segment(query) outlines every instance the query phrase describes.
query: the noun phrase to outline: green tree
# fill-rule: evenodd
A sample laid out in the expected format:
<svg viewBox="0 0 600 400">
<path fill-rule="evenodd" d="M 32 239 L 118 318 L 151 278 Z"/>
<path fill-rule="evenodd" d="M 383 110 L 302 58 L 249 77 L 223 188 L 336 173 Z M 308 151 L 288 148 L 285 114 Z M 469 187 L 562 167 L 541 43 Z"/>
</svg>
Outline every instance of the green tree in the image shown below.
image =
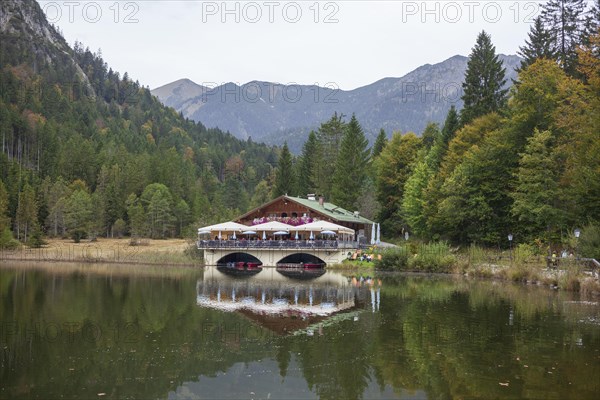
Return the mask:
<svg viewBox="0 0 600 400">
<path fill-rule="evenodd" d="M 425 129 L 422 134 L 422 143 L 424 147 L 428 149 L 432 147 L 436 138 L 440 135 L 439 125 L 436 123 L 428 123 Z"/>
<path fill-rule="evenodd" d="M 65 222 L 68 232 L 77 244 L 80 240 L 88 235 L 93 216 L 93 207 L 92 198 L 86 190 L 79 188 L 72 192 L 66 201 L 65 208 Z"/>
<path fill-rule="evenodd" d="M 461 112 L 461 123 L 464 125 L 476 118 L 491 112 L 498 111 L 503 108 L 506 102 L 506 95 L 508 90 L 504 88 L 506 82 L 505 77 L 505 70 L 502 64 L 491 41 L 491 37 L 484 30 L 478 35 L 475 46 L 470 54 L 464 81 L 462 86 L 464 91 L 462 98 L 464 103 L 464 107 Z"/>
<path fill-rule="evenodd" d="M 10 218 L 8 214 L 9 196 L 3 181 L 0 178 L 0 248 L 12 247 L 16 246 L 18 242 L 14 241 L 10 227 Z"/>
<path fill-rule="evenodd" d="M 182 199 L 180 199 L 175 206 L 173 210 L 174 216 L 177 222 L 177 234 L 181 237 L 183 234 L 184 227 L 190 222 L 190 217 L 191 213 L 190 208 L 186 201 Z"/>
<path fill-rule="evenodd" d="M 316 187 L 314 177 L 314 164 L 319 152 L 319 145 L 315 131 L 311 131 L 306 141 L 303 146 L 301 155 L 297 164 L 298 190 L 298 195 L 305 195 L 309 193 L 314 193 Z"/>
<path fill-rule="evenodd" d="M 275 174 L 275 183 L 273 189 L 273 197 L 277 197 L 285 194 L 294 195 L 296 190 L 296 182 L 293 165 L 293 159 L 286 142 L 283 146 L 279 158 Z"/>
<path fill-rule="evenodd" d="M 0 178 L 0 233 L 6 229 L 10 229 L 10 218 L 8 215 L 9 196 L 4 183 Z"/>
<path fill-rule="evenodd" d="M 428 182 L 435 171 L 428 165 L 428 154 L 426 149 L 422 149 L 417 158 L 419 160 L 413 170 L 406 182 L 404 189 L 404 195 L 402 199 L 402 215 L 413 234 L 421 237 L 426 235 L 427 231 L 426 217 L 424 211 L 424 207 L 425 200 L 423 194 Z"/>
<path fill-rule="evenodd" d="M 447 145 L 454 136 L 456 132 L 460 127 L 460 122 L 459 115 L 454 105 L 452 105 L 448 112 L 441 132 L 444 143 Z"/>
<path fill-rule="evenodd" d="M 331 196 L 332 181 L 335 171 L 336 163 L 340 149 L 342 139 L 345 133 L 347 124 L 343 120 L 344 116 L 334 113 L 330 120 L 321 124 L 317 132 L 317 137 L 318 145 L 315 154 L 313 168 L 313 176 L 316 192 L 327 197 Z"/>
<path fill-rule="evenodd" d="M 576 49 L 582 43 L 585 27 L 585 18 L 586 4 L 585 0 L 550 0 L 542 6 L 542 11 L 541 18 L 554 39 L 553 44 L 553 51 L 557 54 L 559 62 L 567 74 L 574 76 L 577 72 L 577 58 Z"/>
<path fill-rule="evenodd" d="M 518 54 L 522 59 L 519 70 L 524 70 L 538 59 L 543 58 L 551 60 L 555 60 L 557 57 L 555 50 L 553 47 L 553 39 L 551 31 L 547 30 L 544 24 L 541 16 L 537 16 L 528 34 L 528 40 L 525 41 L 525 46 L 520 47 Z"/>
<path fill-rule="evenodd" d="M 130 230 L 130 234 L 132 238 L 139 238 L 145 236 L 147 231 L 146 216 L 144 208 L 140 200 L 136 195 L 132 193 L 129 196 L 126 203 L 127 207 L 127 215 L 129 220 Z"/>
<path fill-rule="evenodd" d="M 65 213 L 66 203 L 71 193 L 71 191 L 62 177 L 59 177 L 52 185 L 49 190 L 46 199 L 48 210 L 48 215 L 46 219 L 46 227 L 49 233 L 54 236 L 65 235 L 66 233 Z"/>
<path fill-rule="evenodd" d="M 382 229 L 385 234 L 390 236 L 394 236 L 399 234 L 403 226 L 404 221 L 400 217 L 399 212 L 404 194 L 404 186 L 414 167 L 418 152 L 421 147 L 421 140 L 413 133 L 408 133 L 405 135 L 395 132 L 390 141 L 375 161 L 375 167 L 377 172 L 376 177 L 377 198 L 381 206 L 380 214 L 378 219 L 381 223 Z"/>
<path fill-rule="evenodd" d="M 15 221 L 18 239 L 24 242 L 28 241 L 29 233 L 33 231 L 37 224 L 37 215 L 38 211 L 36 202 L 35 191 L 29 183 L 26 183 L 19 195 L 18 204 Z"/>
<path fill-rule="evenodd" d="M 562 201 L 558 183 L 559 173 L 557 166 L 559 161 L 553 151 L 556 139 L 551 131 L 536 131 L 529 139 L 524 152 L 520 156 L 519 166 L 517 172 L 517 186 L 511 195 L 514 200 L 512 212 L 522 226 L 521 231 L 526 232 L 531 240 L 541 232 L 546 232 L 546 239 L 559 239 L 564 212 L 559 207 Z"/>
<path fill-rule="evenodd" d="M 154 183 L 147 186 L 142 194 L 140 199 L 145 208 L 148 229 L 150 237 L 155 238 L 165 238 L 172 225 L 173 220 L 172 209 L 172 196 L 169 190 L 164 184 L 158 183 Z"/>
<path fill-rule="evenodd" d="M 442 146 L 443 142 L 433 148 L 437 155 L 434 161 L 439 162 L 439 167 L 429 180 L 422 196 L 424 200 L 423 209 L 427 222 L 427 230 L 429 236 L 435 237 L 446 234 L 445 224 L 441 220 L 439 207 L 445 196 L 442 192 L 442 188 L 446 182 L 454 172 L 455 168 L 463 162 L 467 152 L 473 147 L 481 145 L 487 133 L 501 128 L 504 123 L 505 123 L 497 113 L 492 113 L 476 119 L 469 124 L 458 130 L 448 144 L 447 150 Z"/>
<path fill-rule="evenodd" d="M 377 157 L 382 151 L 386 145 L 387 143 L 387 136 L 385 130 L 381 128 L 372 148 L 372 157 L 373 159 Z"/>
<path fill-rule="evenodd" d="M 365 181 L 368 175 L 368 171 L 370 151 L 368 147 L 368 142 L 361 127 L 354 114 L 347 126 L 336 162 L 334 174 L 332 180 L 332 187 L 331 191 L 332 201 L 344 208 L 351 210 L 358 210 L 358 205 L 357 201 L 363 192 Z"/>
<path fill-rule="evenodd" d="M 261 205 L 266 203 L 272 199 L 271 195 L 272 189 L 267 181 L 268 180 L 261 180 L 256 187 L 250 203 L 251 208 L 255 208 Z"/>
</svg>

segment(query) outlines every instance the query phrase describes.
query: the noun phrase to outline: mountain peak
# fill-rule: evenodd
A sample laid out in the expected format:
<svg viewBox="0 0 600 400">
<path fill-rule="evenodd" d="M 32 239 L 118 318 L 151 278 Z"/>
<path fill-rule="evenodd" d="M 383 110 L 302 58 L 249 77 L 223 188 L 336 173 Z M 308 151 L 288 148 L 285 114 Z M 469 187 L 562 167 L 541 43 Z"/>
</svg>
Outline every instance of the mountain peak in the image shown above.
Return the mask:
<svg viewBox="0 0 600 400">
<path fill-rule="evenodd" d="M 249 137 L 270 144 L 280 145 L 287 141 L 291 151 L 298 153 L 309 131 L 315 129 L 335 112 L 348 116 L 355 114 L 360 121 L 368 138 L 372 141 L 382 127 L 390 134 L 394 131 L 421 133 L 429 121 L 442 124 L 451 105 L 462 108 L 462 85 L 469 57 L 456 55 L 438 63 L 423 65 L 399 78 L 388 77 L 350 91 L 337 90 L 311 85 L 295 85 L 288 87 L 269 82 L 251 81 L 243 85 L 228 83 L 209 90 L 187 80 L 180 80 L 151 91 L 163 103 L 174 108 L 185 116 L 209 127 L 219 127 L 242 139 Z M 516 77 L 515 67 L 519 65 L 520 57 L 512 55 L 499 55 L 507 71 L 507 83 Z"/>
</svg>

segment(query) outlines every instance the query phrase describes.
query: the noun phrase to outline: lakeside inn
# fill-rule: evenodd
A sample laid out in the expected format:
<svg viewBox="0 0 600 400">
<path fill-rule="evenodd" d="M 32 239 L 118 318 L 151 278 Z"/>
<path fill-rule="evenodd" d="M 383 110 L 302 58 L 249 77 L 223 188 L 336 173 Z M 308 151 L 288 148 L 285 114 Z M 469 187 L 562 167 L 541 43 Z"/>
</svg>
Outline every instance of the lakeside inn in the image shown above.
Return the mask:
<svg viewBox="0 0 600 400">
<path fill-rule="evenodd" d="M 378 231 L 374 222 L 360 215 L 359 211 L 349 211 L 327 201 L 322 197 L 311 195 L 304 197 L 295 197 L 283 195 L 242 215 L 235 220 L 205 227 L 198 229 L 198 248 L 204 250 L 206 264 L 211 265 L 223 265 L 244 268 L 259 266 L 277 266 L 321 268 L 328 264 L 340 263 L 351 253 L 371 243 L 379 242 Z"/>
</svg>

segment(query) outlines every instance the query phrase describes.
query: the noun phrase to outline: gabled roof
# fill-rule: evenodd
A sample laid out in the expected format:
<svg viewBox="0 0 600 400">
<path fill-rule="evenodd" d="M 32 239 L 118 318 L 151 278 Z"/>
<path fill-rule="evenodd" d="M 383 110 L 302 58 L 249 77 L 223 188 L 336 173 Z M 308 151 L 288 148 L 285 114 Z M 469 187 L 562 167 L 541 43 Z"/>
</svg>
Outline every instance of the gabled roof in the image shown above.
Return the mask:
<svg viewBox="0 0 600 400">
<path fill-rule="evenodd" d="M 325 215 L 331 218 L 339 221 L 360 223 L 367 224 L 373 224 L 374 222 L 361 216 L 357 216 L 352 212 L 342 208 L 332 203 L 324 202 L 323 206 L 320 205 L 318 200 L 310 200 L 306 198 L 296 197 L 284 196 L 287 200 L 293 201 Z"/>
<path fill-rule="evenodd" d="M 260 209 L 272 204 L 283 199 L 294 202 L 326 216 L 334 220 L 353 223 L 372 224 L 375 222 L 361 216 L 357 216 L 352 212 L 328 202 L 324 202 L 324 204 L 320 205 L 318 200 L 310 200 L 306 198 L 287 196 L 288 195 L 283 195 L 250 211 L 237 218 L 239 220 L 246 217 Z"/>
</svg>

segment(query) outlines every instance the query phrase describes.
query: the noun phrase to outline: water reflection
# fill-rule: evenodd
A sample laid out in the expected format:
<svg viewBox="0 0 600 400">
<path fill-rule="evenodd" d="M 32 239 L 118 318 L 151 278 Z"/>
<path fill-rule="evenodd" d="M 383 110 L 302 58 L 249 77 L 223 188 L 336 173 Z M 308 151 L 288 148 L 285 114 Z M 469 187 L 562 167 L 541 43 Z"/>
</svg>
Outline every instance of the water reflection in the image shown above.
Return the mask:
<svg viewBox="0 0 600 400">
<path fill-rule="evenodd" d="M 40 398 L 321 398 L 326 399 L 425 398 L 522 399 L 558 398 L 595 399 L 600 395 L 600 308 L 597 301 L 536 287 L 423 276 L 346 277 L 328 272 L 314 279 L 301 281 L 288 278 L 270 267 L 255 275 L 241 278 L 224 274 L 217 269 L 179 271 L 92 265 L 76 267 L 54 264 L 45 270 L 0 267 L 0 399 Z M 198 305 L 199 298 L 219 303 L 219 287 L 221 302 L 246 305 L 234 311 Z"/>
<path fill-rule="evenodd" d="M 360 285 L 352 285 L 347 278 L 339 274 L 314 269 L 305 271 L 294 268 L 294 272 L 303 276 L 302 280 L 291 279 L 287 273 L 291 268 L 273 268 L 268 268 L 260 274 L 245 275 L 245 279 L 239 279 L 241 275 L 235 275 L 236 279 L 232 279 L 230 269 L 225 271 L 218 267 L 207 267 L 202 279 L 198 280 L 196 288 L 196 302 L 198 306 L 225 312 L 235 312 L 278 334 L 287 334 L 304 329 L 308 335 L 313 335 L 316 330 L 321 333 L 323 325 L 330 317 L 337 316 L 337 320 L 344 319 L 343 313 L 348 318 L 354 319 L 356 313 L 350 313 L 363 308 L 367 301 L 368 292 L 371 297 L 370 301 L 374 311 L 379 308 L 380 301 L 379 292 L 360 290 Z"/>
</svg>

